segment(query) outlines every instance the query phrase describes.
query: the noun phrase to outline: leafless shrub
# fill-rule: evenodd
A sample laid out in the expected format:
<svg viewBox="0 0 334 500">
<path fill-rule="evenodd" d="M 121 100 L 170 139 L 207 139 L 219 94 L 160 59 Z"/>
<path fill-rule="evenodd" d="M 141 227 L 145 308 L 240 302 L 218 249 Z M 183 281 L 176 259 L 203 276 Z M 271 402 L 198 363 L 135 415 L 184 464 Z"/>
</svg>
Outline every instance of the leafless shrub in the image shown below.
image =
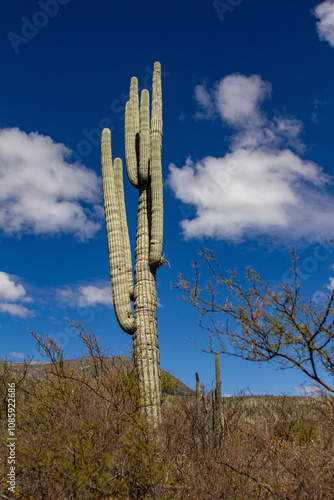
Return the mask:
<svg viewBox="0 0 334 500">
<path fill-rule="evenodd" d="M 17 382 L 17 498 L 31 500 L 112 499 L 221 499 L 275 498 L 284 499 L 304 498 L 319 499 L 332 498 L 334 491 L 333 424 L 333 398 L 324 394 L 314 397 L 248 397 L 241 393 L 231 398 L 223 398 L 222 425 L 219 433 L 213 431 L 213 422 L 207 394 L 198 405 L 195 397 L 165 395 L 163 406 L 163 424 L 153 437 L 138 412 L 138 388 L 132 368 L 124 363 L 113 363 L 98 348 L 95 338 L 76 325 L 88 351 L 90 369 L 84 370 L 69 368 L 57 346 L 48 338 L 35 337 L 40 347 L 50 357 L 51 369 L 37 380 L 29 376 L 29 361 L 16 371 L 8 361 L 0 363 L 0 457 L 7 457 L 6 443 L 7 383 L 13 381 Z M 6 488 L 6 462 L 3 458 L 0 462 L 0 497 L 14 498 Z"/>
</svg>

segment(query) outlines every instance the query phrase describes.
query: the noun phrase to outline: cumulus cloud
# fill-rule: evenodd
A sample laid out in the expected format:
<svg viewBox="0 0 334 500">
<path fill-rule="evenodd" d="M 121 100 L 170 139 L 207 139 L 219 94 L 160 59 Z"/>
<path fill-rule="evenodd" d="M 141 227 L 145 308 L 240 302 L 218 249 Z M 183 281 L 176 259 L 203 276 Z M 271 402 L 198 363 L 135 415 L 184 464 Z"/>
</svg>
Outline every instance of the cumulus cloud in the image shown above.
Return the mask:
<svg viewBox="0 0 334 500">
<path fill-rule="evenodd" d="M 56 291 L 56 298 L 61 302 L 63 306 L 77 307 L 86 308 L 86 307 L 103 306 L 111 308 L 113 307 L 112 291 L 110 281 L 100 280 L 94 284 L 68 286 Z M 163 306 L 158 296 L 157 301 L 157 307 L 162 308 Z"/>
<path fill-rule="evenodd" d="M 302 124 L 298 119 L 275 116 L 271 119 L 267 118 L 260 107 L 264 99 L 270 96 L 271 86 L 257 75 L 249 76 L 235 74 L 222 79 L 210 93 L 203 87 L 202 91 L 207 93 L 206 98 L 200 97 L 199 104 L 204 114 L 208 110 L 206 117 L 217 115 L 232 129 L 230 152 L 220 159 L 208 156 L 197 162 L 188 159 L 181 169 L 171 163 L 168 183 L 177 199 L 194 207 L 196 213 L 194 219 L 184 219 L 181 224 L 185 238 L 213 237 L 219 239 L 240 240 L 244 238 L 255 238 L 262 234 L 274 237 L 313 241 L 328 237 L 329 232 L 334 230 L 334 198 L 324 191 L 331 181 L 318 165 L 299 156 L 304 146 L 300 139 Z"/>
<path fill-rule="evenodd" d="M 4 272 L 0 272 L 0 300 L 8 300 L 13 301 L 24 298 L 26 296 L 26 292 L 24 288 L 21 284 L 17 284 L 12 280 L 8 274 Z"/>
<path fill-rule="evenodd" d="M 321 394 L 321 390 L 317 387 L 315 386 L 311 387 L 309 386 L 302 385 L 299 387 L 295 387 L 295 393 L 299 395 L 306 396 L 317 396 Z"/>
<path fill-rule="evenodd" d="M 197 111 L 196 117 L 200 119 L 210 119 L 215 115 L 215 111 L 211 96 L 204 86 L 205 85 L 199 85 L 195 87 L 195 98 L 200 108 L 202 108 L 202 111 Z"/>
<path fill-rule="evenodd" d="M 95 173 L 82 165 L 78 164 L 70 164 L 65 160 L 70 154 L 70 150 L 60 143 L 56 143 L 49 137 L 41 135 L 36 132 L 28 134 L 16 128 L 0 130 L 0 229 L 10 235 L 20 235 L 27 233 L 52 235 L 62 233 L 72 234 L 81 240 L 91 237 L 100 229 L 100 212 L 98 203 L 100 195 L 99 180 Z"/>
<path fill-rule="evenodd" d="M 318 20 L 316 24 L 318 34 L 321 41 L 327 41 L 334 48 L 334 0 L 326 0 L 317 6 L 312 10 L 313 14 Z"/>
<path fill-rule="evenodd" d="M 28 308 L 27 308 L 21 304 L 4 303 L 0 303 L 0 311 L 3 313 L 8 313 L 12 316 L 16 316 L 22 318 L 26 318 L 34 315 L 33 314 Z"/>
<path fill-rule="evenodd" d="M 32 301 L 31 297 L 28 296 L 26 291 L 22 284 L 18 283 L 15 283 L 15 277 L 4 272 L 0 272 L 0 312 L 7 313 L 13 316 L 17 316 L 23 318 L 29 317 L 34 315 L 33 312 L 23 305 L 15 302 L 22 302 L 27 303 Z"/>
<path fill-rule="evenodd" d="M 111 287 L 109 283 L 108 285 L 104 285 L 100 287 L 93 285 L 88 285 L 79 287 L 79 291 L 81 295 L 79 301 L 80 301 L 79 305 L 84 306 L 89 306 L 99 304 L 107 306 L 112 308 L 112 300 Z"/>
<path fill-rule="evenodd" d="M 220 116 L 222 120 L 229 124 L 240 128 L 246 124 L 249 126 L 249 118 L 254 126 L 261 124 L 264 120 L 264 116 L 260 110 L 260 106 L 264 99 L 270 95 L 271 91 L 271 86 L 268 82 L 264 82 L 258 75 L 252 75 L 248 77 L 237 73 L 226 77 L 216 84 L 213 90 L 208 91 L 203 84 L 195 87 L 195 98 L 202 111 L 197 113 L 197 118 L 211 119 L 216 113 Z"/>
<path fill-rule="evenodd" d="M 271 86 L 268 82 L 264 82 L 259 75 L 252 75 L 249 77 L 239 74 L 234 74 L 228 76 L 220 81 L 215 92 L 216 105 L 221 118 L 231 125 L 239 127 L 249 127 L 250 122 L 255 127 L 263 124 L 265 120 L 263 114 L 260 110 L 260 105 L 271 92 Z"/>
<path fill-rule="evenodd" d="M 112 307 L 112 297 L 111 286 L 109 282 L 102 280 L 95 284 L 79 285 L 71 287 L 65 287 L 58 292 L 58 295 L 62 303 L 67 306 L 74 307 L 89 307 L 98 305 L 102 305 L 108 307 Z"/>
<path fill-rule="evenodd" d="M 25 359 L 25 355 L 24 353 L 16 352 L 10 352 L 9 355 L 9 357 L 11 357 L 24 360 Z"/>
<path fill-rule="evenodd" d="M 272 88 L 270 83 L 263 81 L 259 75 L 248 76 L 237 73 L 224 78 L 214 86 L 214 88 L 210 93 L 202 84 L 196 87 L 195 97 L 198 105 L 202 111 L 195 116 L 199 118 L 210 119 L 216 116 L 220 117 L 223 123 L 235 129 L 237 133 L 231 137 L 232 149 L 244 147 L 250 148 L 265 147 L 277 147 L 284 144 L 298 150 L 303 150 L 304 146 L 299 138 L 303 125 L 301 121 L 296 119 L 282 116 L 274 116 L 270 121 L 261 109 L 262 102 L 270 97 Z"/>
</svg>

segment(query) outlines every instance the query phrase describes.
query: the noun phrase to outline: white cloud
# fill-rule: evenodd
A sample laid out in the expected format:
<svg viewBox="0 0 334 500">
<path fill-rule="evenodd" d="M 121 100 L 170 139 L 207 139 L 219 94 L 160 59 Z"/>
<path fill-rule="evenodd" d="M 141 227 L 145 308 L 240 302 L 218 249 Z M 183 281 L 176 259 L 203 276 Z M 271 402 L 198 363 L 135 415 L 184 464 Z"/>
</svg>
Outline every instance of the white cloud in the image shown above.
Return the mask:
<svg viewBox="0 0 334 500">
<path fill-rule="evenodd" d="M 321 41 L 327 41 L 334 48 L 334 4 L 333 0 L 326 0 L 317 6 L 312 10 L 313 14 L 318 20 L 316 24 L 319 37 Z"/>
<path fill-rule="evenodd" d="M 237 74 L 228 76 L 219 82 L 210 96 L 211 104 L 207 106 L 211 117 L 213 108 L 223 121 L 234 128 L 231 140 L 231 151 L 221 158 L 208 156 L 195 163 L 188 159 L 183 167 L 178 168 L 171 163 L 168 183 L 174 192 L 176 198 L 195 207 L 196 213 L 195 218 L 182 220 L 181 224 L 185 238 L 213 237 L 219 239 L 239 240 L 245 238 L 255 238 L 262 234 L 295 240 L 300 239 L 311 241 L 327 238 L 329 233 L 334 231 L 334 198 L 323 191 L 332 180 L 323 173 L 321 168 L 313 162 L 302 159 L 292 148 L 299 152 L 304 148 L 299 138 L 303 123 L 294 118 L 273 117 L 270 121 L 259 107 L 265 97 L 270 95 L 270 85 L 263 81 L 256 74 L 249 77 Z M 207 101 L 203 98 L 200 102 L 202 109 Z"/>
<path fill-rule="evenodd" d="M 234 74 L 226 77 L 219 82 L 215 94 L 215 98 L 218 111 L 222 119 L 230 125 L 238 127 L 250 126 L 250 124 L 254 127 L 262 124 L 265 120 L 265 118 L 260 110 L 260 106 L 266 97 L 270 96 L 271 90 L 271 86 L 268 82 L 264 82 L 259 75 L 252 75 L 249 77 L 239 74 Z"/>
<path fill-rule="evenodd" d="M 0 272 L 0 300 L 8 301 L 12 301 L 19 300 L 26 297 L 26 291 L 21 284 L 16 284 L 10 277 L 10 275 L 4 272 Z"/>
<path fill-rule="evenodd" d="M 215 113 L 215 111 L 213 103 L 210 95 L 203 85 L 199 85 L 195 87 L 195 98 L 198 104 L 204 111 L 205 112 L 197 112 L 196 115 L 197 118 L 209 119 L 213 117 Z"/>
<path fill-rule="evenodd" d="M 24 353 L 16 352 L 10 352 L 9 354 L 9 358 L 10 357 L 16 358 L 24 360 L 25 356 L 25 354 Z"/>
<path fill-rule="evenodd" d="M 89 306 L 99 304 L 107 306 L 112 308 L 112 297 L 111 288 L 110 284 L 100 287 L 92 285 L 83 286 L 79 287 L 79 291 L 81 294 L 80 301 L 79 305 L 84 306 Z"/>
<path fill-rule="evenodd" d="M 15 234 L 20 235 L 26 233 L 51 235 L 61 233 L 73 234 L 81 240 L 92 237 L 100 227 L 99 221 L 93 220 L 101 215 L 98 206 L 94 206 L 99 200 L 99 178 L 94 172 L 79 164 L 68 164 L 66 159 L 71 153 L 63 144 L 56 143 L 49 137 L 41 135 L 37 132 L 28 134 L 16 128 L 0 130 L 0 229 L 10 235 Z M 89 210 L 86 205 L 92 205 Z M 86 204 L 85 208 L 82 203 Z"/>
<path fill-rule="evenodd" d="M 314 386 L 313 387 L 302 385 L 299 387 L 295 387 L 295 393 L 299 395 L 306 396 L 316 396 L 321 394 L 321 390 L 318 388 Z"/>
<path fill-rule="evenodd" d="M 34 315 L 33 312 L 21 304 L 13 303 L 16 302 L 32 302 L 31 297 L 27 296 L 26 290 L 21 283 L 15 283 L 14 279 L 16 278 L 4 272 L 0 272 L 0 311 L 4 313 L 8 313 L 13 316 L 17 316 L 22 318 L 32 316 Z"/>
<path fill-rule="evenodd" d="M 87 307 L 99 305 L 103 305 L 108 307 L 112 307 L 112 295 L 110 282 L 103 280 L 96 284 L 83 285 L 79 285 L 71 287 L 67 287 L 59 291 L 58 295 L 62 303 L 67 306 L 74 307 Z"/>
<path fill-rule="evenodd" d="M 0 303 L 0 312 L 4 313 L 8 313 L 12 316 L 17 316 L 21 318 L 25 318 L 30 317 L 35 315 L 27 308 L 21 304 L 7 303 Z"/>
<path fill-rule="evenodd" d="M 226 77 L 216 84 L 213 90 L 208 91 L 203 84 L 195 86 L 195 98 L 202 111 L 196 114 L 196 118 L 210 119 L 216 115 L 219 115 L 223 121 L 232 126 L 241 127 L 250 125 L 249 118 L 253 127 L 262 124 L 265 118 L 260 109 L 261 104 L 271 93 L 271 86 L 268 82 L 264 82 L 259 75 L 247 76 L 237 73 Z"/>
<path fill-rule="evenodd" d="M 202 84 L 196 87 L 195 97 L 198 104 L 204 111 L 196 115 L 197 118 L 210 119 L 218 115 L 224 123 L 236 129 L 237 133 L 232 136 L 232 149 L 240 148 L 277 147 L 283 144 L 302 151 L 304 147 L 299 138 L 303 124 L 298 119 L 281 116 L 274 116 L 272 120 L 268 120 L 260 107 L 264 100 L 271 96 L 271 83 L 263 81 L 259 75 L 246 76 L 238 73 L 226 77 L 216 84 L 214 90 L 209 93 Z"/>
</svg>

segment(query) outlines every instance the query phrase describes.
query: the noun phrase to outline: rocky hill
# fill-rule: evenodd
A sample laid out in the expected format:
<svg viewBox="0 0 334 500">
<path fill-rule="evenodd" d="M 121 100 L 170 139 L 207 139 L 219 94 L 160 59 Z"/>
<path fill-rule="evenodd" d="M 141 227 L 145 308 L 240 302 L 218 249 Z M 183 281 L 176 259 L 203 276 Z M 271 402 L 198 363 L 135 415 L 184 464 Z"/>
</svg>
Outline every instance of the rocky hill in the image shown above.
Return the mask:
<svg viewBox="0 0 334 500">
<path fill-rule="evenodd" d="M 111 373 L 119 371 L 122 367 L 130 370 L 133 366 L 133 361 L 131 357 L 122 355 L 124 356 L 113 357 L 111 358 L 106 357 L 101 359 L 96 358 L 96 365 L 91 357 L 85 357 L 68 360 L 64 360 L 64 367 L 78 373 L 82 372 L 83 370 L 88 374 L 94 375 L 99 368 L 100 362 L 101 361 L 107 366 Z M 31 361 L 26 364 L 27 373 L 26 376 L 33 379 L 37 382 L 47 378 L 50 376 L 52 363 L 48 362 Z M 172 381 L 175 381 L 175 388 L 172 395 L 183 396 L 194 396 L 195 392 L 174 376 L 170 374 L 169 375 Z M 6 362 L 8 369 L 18 375 L 24 371 L 25 367 L 25 362 Z M 162 373 L 167 373 L 163 369 Z M 2 364 L 4 363 L 0 363 L 0 369 Z"/>
</svg>

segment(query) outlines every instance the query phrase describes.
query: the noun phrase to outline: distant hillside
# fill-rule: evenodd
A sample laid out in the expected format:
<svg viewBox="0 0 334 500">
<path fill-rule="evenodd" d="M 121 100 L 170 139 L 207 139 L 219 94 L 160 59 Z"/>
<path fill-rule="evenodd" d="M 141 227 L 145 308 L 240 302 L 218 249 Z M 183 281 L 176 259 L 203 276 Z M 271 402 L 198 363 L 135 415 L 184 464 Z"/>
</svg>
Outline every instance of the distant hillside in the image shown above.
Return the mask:
<svg viewBox="0 0 334 500">
<path fill-rule="evenodd" d="M 31 361 L 27 369 L 27 376 L 32 378 L 37 381 L 45 379 L 49 376 L 50 373 L 51 363 L 46 361 L 44 362 Z M 68 360 L 64 360 L 64 364 L 66 368 L 73 369 L 75 373 L 84 370 L 88 373 L 95 374 L 95 367 L 92 358 L 88 356 L 80 358 Z M 111 373 L 116 372 L 122 367 L 132 368 L 134 362 L 130 356 L 122 356 L 107 358 L 103 358 L 103 362 L 108 364 Z M 194 396 L 195 392 L 174 376 L 170 374 L 170 377 L 177 383 L 173 394 L 179 396 Z M 18 374 L 24 369 L 24 362 L 10 362 L 8 365 L 10 370 Z M 162 372 L 167 373 L 163 369 Z"/>
</svg>

